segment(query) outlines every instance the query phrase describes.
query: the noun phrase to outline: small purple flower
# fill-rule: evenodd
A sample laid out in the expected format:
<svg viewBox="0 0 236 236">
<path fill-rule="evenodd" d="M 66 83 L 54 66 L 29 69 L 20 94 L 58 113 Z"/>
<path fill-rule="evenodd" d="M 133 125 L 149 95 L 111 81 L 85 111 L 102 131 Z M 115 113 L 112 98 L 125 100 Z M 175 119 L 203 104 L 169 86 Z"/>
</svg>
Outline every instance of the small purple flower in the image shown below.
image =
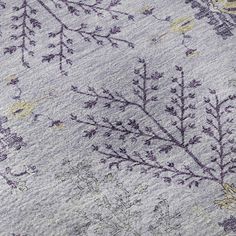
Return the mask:
<svg viewBox="0 0 236 236">
<path fill-rule="evenodd" d="M 156 156 L 154 154 L 152 150 L 150 151 L 146 151 L 146 157 L 152 161 L 155 161 L 156 160 Z"/>
<path fill-rule="evenodd" d="M 152 9 L 147 9 L 143 11 L 143 15 L 148 16 L 148 15 L 152 15 L 153 11 L 155 8 L 150 8 Z"/>
<path fill-rule="evenodd" d="M 6 84 L 8 85 L 16 85 L 19 81 L 19 79 L 18 78 L 14 78 L 12 79 L 11 80 L 11 81 Z"/>
<path fill-rule="evenodd" d="M 218 223 L 220 227 L 221 226 L 224 227 L 224 231 L 227 232 L 235 232 L 236 234 L 236 219 L 235 217 L 231 215 L 229 219 L 225 219 L 222 223 Z"/>
<path fill-rule="evenodd" d="M 164 76 L 164 73 L 155 72 L 155 73 L 151 75 L 151 79 L 156 80 L 158 80 Z"/>
<path fill-rule="evenodd" d="M 110 33 L 112 34 L 116 34 L 120 32 L 121 32 L 121 31 L 120 27 L 114 26 L 114 27 L 110 29 Z"/>
</svg>

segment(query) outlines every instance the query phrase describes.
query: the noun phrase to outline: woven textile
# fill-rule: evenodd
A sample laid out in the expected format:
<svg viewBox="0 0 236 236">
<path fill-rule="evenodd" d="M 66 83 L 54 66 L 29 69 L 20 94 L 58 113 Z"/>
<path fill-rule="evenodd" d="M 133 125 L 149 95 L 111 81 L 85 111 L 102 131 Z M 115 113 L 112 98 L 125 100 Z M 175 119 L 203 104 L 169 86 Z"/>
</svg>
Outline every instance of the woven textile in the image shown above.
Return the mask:
<svg viewBox="0 0 236 236">
<path fill-rule="evenodd" d="M 0 0 L 0 65 L 1 69 L 0 80 L 1 97 L 0 104 L 0 236 L 227 236 L 236 236 L 236 125 L 235 121 L 236 93 L 236 0 L 46 0 Z"/>
</svg>

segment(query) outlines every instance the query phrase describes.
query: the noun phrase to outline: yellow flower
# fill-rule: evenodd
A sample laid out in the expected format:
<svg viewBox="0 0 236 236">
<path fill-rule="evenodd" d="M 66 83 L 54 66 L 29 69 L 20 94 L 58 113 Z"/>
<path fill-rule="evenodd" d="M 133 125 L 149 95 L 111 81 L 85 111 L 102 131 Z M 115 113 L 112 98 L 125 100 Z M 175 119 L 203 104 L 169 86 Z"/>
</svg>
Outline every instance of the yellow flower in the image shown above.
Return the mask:
<svg viewBox="0 0 236 236">
<path fill-rule="evenodd" d="M 18 183 L 17 187 L 20 191 L 24 192 L 22 191 L 27 191 L 28 189 L 28 188 L 25 181 L 22 181 Z"/>
<path fill-rule="evenodd" d="M 140 14 L 141 13 L 145 15 L 151 15 L 154 9 L 154 8 L 151 7 L 147 5 L 143 6 L 140 10 Z"/>
<path fill-rule="evenodd" d="M 195 49 L 190 49 L 186 52 L 186 56 L 188 57 L 192 57 L 199 56 L 200 55 L 199 51 L 198 51 Z"/>
<path fill-rule="evenodd" d="M 233 184 L 231 185 L 227 183 L 223 185 L 224 199 L 218 200 L 215 201 L 215 205 L 216 203 L 220 208 L 224 208 L 230 210 L 236 210 L 236 189 Z"/>
<path fill-rule="evenodd" d="M 11 74 L 13 75 L 10 75 L 4 78 L 4 79 L 7 83 L 7 85 L 14 85 L 18 83 L 19 81 L 19 80 L 16 74 Z"/>
<path fill-rule="evenodd" d="M 17 78 L 16 74 L 11 74 L 13 75 L 10 75 L 4 78 L 5 81 L 10 82 L 12 80 L 16 79 Z"/>
<path fill-rule="evenodd" d="M 56 121 L 52 121 L 51 125 L 48 127 L 52 127 L 58 129 L 63 129 L 65 126 L 63 122 L 59 120 L 54 120 Z"/>
<path fill-rule="evenodd" d="M 105 174 L 104 181 L 108 181 L 108 182 L 113 180 L 114 178 L 114 176 L 110 173 L 106 175 Z"/>
<path fill-rule="evenodd" d="M 56 126 L 54 126 L 58 129 L 63 129 L 65 127 L 64 123 L 61 123 Z"/>
<path fill-rule="evenodd" d="M 228 0 L 212 0 L 211 3 L 212 3 L 215 10 L 220 10 L 218 11 L 224 12 L 230 14 L 236 14 L 236 1 Z"/>
<path fill-rule="evenodd" d="M 185 33 L 193 29 L 194 25 L 194 19 L 189 17 L 180 17 L 182 18 L 178 18 L 174 20 L 171 24 L 171 30 L 175 32 Z"/>
<path fill-rule="evenodd" d="M 24 118 L 31 114 L 34 108 L 34 104 L 32 103 L 27 102 L 23 101 L 19 101 L 15 103 L 11 106 L 10 111 L 10 112 L 14 117 L 19 118 Z"/>
</svg>

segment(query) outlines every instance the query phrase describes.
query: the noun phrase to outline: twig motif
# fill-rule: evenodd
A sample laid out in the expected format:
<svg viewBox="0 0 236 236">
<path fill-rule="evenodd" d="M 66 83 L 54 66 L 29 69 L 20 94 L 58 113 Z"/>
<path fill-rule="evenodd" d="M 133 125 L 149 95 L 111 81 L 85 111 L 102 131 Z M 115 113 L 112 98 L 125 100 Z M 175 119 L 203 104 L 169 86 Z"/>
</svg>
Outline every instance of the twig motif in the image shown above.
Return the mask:
<svg viewBox="0 0 236 236">
<path fill-rule="evenodd" d="M 89 15 L 93 13 L 97 15 L 98 16 L 104 16 L 104 13 L 108 13 L 111 17 L 113 19 L 117 20 L 119 19 L 119 15 L 123 15 L 127 16 L 128 20 L 133 20 L 134 18 L 133 16 L 125 12 L 120 11 L 112 9 L 116 6 L 121 5 L 121 0 L 113 0 L 105 7 L 102 6 L 103 0 L 96 0 L 93 4 L 89 4 L 85 2 L 81 1 L 78 2 L 66 0 L 59 0 L 57 1 L 65 4 L 69 12 L 73 15 L 79 16 L 82 13 Z M 62 5 L 59 3 L 58 2 L 57 7 L 62 8 Z"/>
<path fill-rule="evenodd" d="M 36 42 L 32 39 L 35 34 L 35 29 L 41 29 L 41 24 L 36 18 L 32 17 L 37 14 L 37 10 L 32 7 L 28 2 L 28 0 L 22 0 L 22 4 L 18 7 L 19 6 L 16 6 L 12 9 L 16 12 L 18 12 L 18 15 L 13 16 L 12 19 L 13 24 L 12 25 L 12 29 L 17 31 L 20 33 L 16 34 L 12 34 L 11 36 L 11 40 L 18 42 L 19 42 L 19 45 L 15 45 L 5 48 L 4 53 L 5 54 L 10 53 L 8 54 L 12 54 L 14 53 L 18 50 L 20 50 L 21 54 L 21 61 L 23 66 L 27 68 L 30 68 L 29 63 L 27 59 L 26 60 L 26 55 L 34 56 L 34 52 L 29 48 L 36 46 Z"/>
<path fill-rule="evenodd" d="M 212 143 L 210 144 L 213 155 L 211 158 L 211 161 L 214 165 L 214 170 L 220 173 L 219 179 L 223 186 L 225 176 L 231 173 L 236 173 L 236 160 L 233 156 L 236 152 L 236 147 L 234 137 L 233 139 L 234 129 L 232 128 L 233 124 L 233 119 L 231 115 L 235 106 L 231 105 L 232 101 L 236 100 L 236 96 L 229 96 L 221 101 L 220 97 L 217 94 L 215 90 L 210 90 L 211 97 L 205 97 L 205 103 L 207 104 L 206 111 L 208 116 L 207 120 L 207 126 L 203 126 L 203 133 L 210 137 Z"/>
<path fill-rule="evenodd" d="M 49 62 L 54 59 L 58 58 L 59 62 L 59 68 L 62 74 L 67 75 L 69 74 L 63 69 L 64 62 L 66 64 L 72 65 L 72 60 L 67 58 L 67 54 L 73 54 L 73 50 L 71 47 L 72 43 L 73 45 L 73 40 L 70 38 L 68 38 L 64 31 L 64 26 L 62 25 L 59 31 L 54 33 L 52 31 L 49 35 L 50 38 L 54 38 L 58 37 L 59 41 L 58 43 L 54 44 L 53 43 L 48 45 L 48 48 L 58 48 L 58 53 L 51 54 L 44 56 L 43 57 L 42 62 L 46 62 L 45 61 Z"/>
<path fill-rule="evenodd" d="M 179 133 L 181 138 L 181 144 L 184 146 L 194 145 L 200 142 L 200 135 L 195 135 L 186 141 L 187 133 L 188 130 L 192 130 L 196 128 L 194 121 L 195 115 L 194 111 L 196 110 L 196 105 L 193 101 L 195 97 L 195 93 L 191 90 L 197 89 L 196 88 L 201 85 L 201 81 L 193 80 L 186 84 L 185 79 L 184 70 L 180 67 L 176 66 L 176 70 L 179 71 L 181 75 L 180 78 L 172 78 L 172 82 L 176 86 L 171 88 L 170 92 L 174 95 L 171 98 L 171 105 L 166 105 L 166 111 L 176 119 L 171 123 L 176 129 Z"/>
<path fill-rule="evenodd" d="M 157 177 L 162 177 L 165 182 L 170 182 L 175 179 L 179 184 L 188 183 L 189 188 L 194 185 L 198 186 L 200 182 L 204 180 L 213 181 L 222 184 L 226 176 L 234 174 L 235 164 L 235 160 L 230 158 L 230 154 L 234 153 L 233 140 L 229 138 L 229 144 L 220 143 L 221 148 L 225 150 L 220 153 L 219 160 L 220 169 L 212 165 L 212 161 L 203 160 L 191 150 L 193 145 L 196 145 L 201 142 L 201 137 L 197 134 L 192 136 L 188 131 L 197 128 L 194 121 L 196 106 L 194 102 L 195 95 L 194 90 L 201 85 L 200 81 L 193 80 L 186 83 L 185 75 L 182 67 L 176 65 L 176 69 L 180 74 L 180 78 L 172 78 L 172 82 L 176 86 L 171 88 L 171 105 L 166 105 L 166 112 L 173 117 L 172 124 L 175 128 L 177 133 L 164 127 L 159 120 L 155 119 L 155 115 L 150 109 L 150 103 L 157 102 L 161 102 L 158 98 L 157 93 L 158 87 L 158 81 L 163 78 L 164 73 L 156 72 L 148 76 L 147 65 L 145 60 L 139 58 L 139 63 L 142 68 L 135 69 L 134 73 L 138 78 L 133 80 L 133 88 L 134 100 L 129 100 L 119 92 L 111 92 L 110 90 L 102 88 L 101 93 L 90 86 L 86 93 L 77 88 L 79 87 L 72 86 L 72 91 L 90 98 L 85 104 L 85 109 L 91 109 L 100 104 L 109 109 L 110 108 L 118 107 L 122 112 L 128 109 L 135 109 L 138 113 L 141 112 L 146 118 L 146 120 L 152 122 L 152 126 L 146 126 L 142 122 L 135 119 L 124 120 L 113 120 L 105 116 L 100 120 L 91 115 L 88 116 L 86 121 L 71 113 L 71 119 L 79 123 L 92 128 L 85 130 L 84 137 L 91 138 L 100 133 L 105 137 L 111 137 L 118 135 L 119 139 L 126 142 L 129 137 L 134 143 L 138 140 L 143 140 L 148 147 L 152 146 L 154 141 L 160 144 L 158 147 L 160 153 L 169 153 L 173 148 L 177 148 L 185 152 L 192 160 L 191 166 L 187 166 L 183 164 L 179 166 L 172 161 L 165 164 L 158 158 L 153 149 L 150 149 L 142 153 L 135 151 L 130 154 L 126 147 L 115 148 L 112 144 L 107 143 L 103 146 L 93 145 L 93 150 L 101 154 L 104 158 L 100 159 L 102 163 L 109 163 L 109 168 L 117 167 L 119 170 L 122 164 L 131 171 L 136 167 L 140 167 L 142 172 L 146 172 L 150 171 Z M 236 96 L 230 96 L 222 102 L 218 101 L 217 109 L 221 106 L 225 109 L 223 114 L 220 109 L 220 116 L 224 116 L 225 112 L 230 113 L 233 107 L 231 106 L 224 107 L 225 103 L 236 100 Z M 230 153 L 225 156 L 226 152 L 226 147 L 230 148 Z M 226 129 L 231 135 L 233 130 Z M 230 118 L 227 123 L 234 121 Z M 198 171 L 196 171 L 195 165 L 198 166 Z M 228 156 L 227 163 L 225 157 Z M 224 133 L 220 134 L 225 136 Z"/>
<path fill-rule="evenodd" d="M 62 19 L 57 10 L 62 9 L 67 9 L 72 16 L 70 17 L 81 17 L 81 14 L 91 15 L 94 14 L 100 17 L 103 17 L 105 12 L 109 14 L 113 20 L 118 20 L 121 15 L 128 16 L 128 20 L 134 20 L 133 16 L 125 12 L 119 11 L 114 9 L 116 6 L 121 5 L 121 0 L 112 0 L 107 7 L 102 6 L 103 0 L 96 0 L 94 4 L 89 4 L 83 1 L 55 0 L 52 1 L 55 7 L 55 8 L 50 7 L 45 1 L 36 0 L 36 3 L 58 24 L 58 30 L 49 32 L 49 38 L 55 39 L 55 41 L 49 44 L 48 47 L 58 49 L 57 51 L 43 56 L 42 62 L 50 62 L 58 58 L 59 70 L 64 75 L 68 75 L 68 72 L 65 68 L 66 65 L 72 65 L 72 59 L 70 58 L 74 51 L 73 48 L 73 41 L 70 35 L 71 33 L 75 33 L 86 42 L 95 42 L 102 47 L 106 43 L 110 44 L 112 47 L 117 48 L 121 42 L 128 45 L 128 47 L 133 48 L 134 44 L 124 39 L 115 36 L 121 32 L 121 28 L 117 26 L 113 26 L 109 30 L 105 30 L 100 26 L 96 26 L 93 30 L 89 30 L 87 24 L 79 21 L 79 28 L 74 28 L 72 27 Z M 22 65 L 28 68 L 30 67 L 30 63 L 26 58 L 27 55 L 34 56 L 34 52 L 29 48 L 36 46 L 36 41 L 31 38 L 35 35 L 35 28 L 41 29 L 41 23 L 33 16 L 42 13 L 31 6 L 28 0 L 22 0 L 22 4 L 13 8 L 14 12 L 19 12 L 19 15 L 12 17 L 13 24 L 11 29 L 21 31 L 17 34 L 12 34 L 11 39 L 21 43 L 18 45 L 14 45 L 5 48 L 4 53 L 14 54 L 19 49 L 21 52 L 21 59 Z"/>
</svg>

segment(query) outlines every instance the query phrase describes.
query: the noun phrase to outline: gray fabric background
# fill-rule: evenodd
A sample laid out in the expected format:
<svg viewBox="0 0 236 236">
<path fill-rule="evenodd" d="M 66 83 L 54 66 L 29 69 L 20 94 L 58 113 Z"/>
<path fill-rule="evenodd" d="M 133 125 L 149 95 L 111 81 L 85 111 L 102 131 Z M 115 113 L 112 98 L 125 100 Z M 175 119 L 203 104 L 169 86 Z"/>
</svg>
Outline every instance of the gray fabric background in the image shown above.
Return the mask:
<svg viewBox="0 0 236 236">
<path fill-rule="evenodd" d="M 0 11 L 0 19 L 2 35 L 0 42 L 2 53 L 0 58 L 1 74 L 1 85 L 0 114 L 8 117 L 7 127 L 22 137 L 27 145 L 18 151 L 10 149 L 7 161 L 0 163 L 2 172 L 8 165 L 17 173 L 29 165 L 36 165 L 38 172 L 20 177 L 28 189 L 23 191 L 9 187 L 4 180 L 0 180 L 0 216 L 0 235 L 56 236 L 95 235 L 140 235 L 144 236 L 155 235 L 212 236 L 235 235 L 233 231 L 226 232 L 218 223 L 235 214 L 235 210 L 221 209 L 214 204 L 214 200 L 222 198 L 222 189 L 215 183 L 204 182 L 197 188 L 167 184 L 148 174 L 142 174 L 137 170 L 128 173 L 124 168 L 119 171 L 114 169 L 110 170 L 106 164 L 100 163 L 101 156 L 89 148 L 94 143 L 104 143 L 104 137 L 82 138 L 85 126 L 77 124 L 70 119 L 70 113 L 77 114 L 80 118 L 91 113 L 99 117 L 104 117 L 128 119 L 136 117 L 140 120 L 145 120 L 144 116 L 133 111 L 121 113 L 117 110 L 111 112 L 103 107 L 96 107 L 92 112 L 83 108 L 84 97 L 71 92 L 71 84 L 85 91 L 88 85 L 97 88 L 106 87 L 114 91 L 122 91 L 128 98 L 132 98 L 132 81 L 135 77 L 133 71 L 137 66 L 137 58 L 145 58 L 148 63 L 149 71 L 160 71 L 165 73 L 164 79 L 160 82 L 159 99 L 158 105 L 152 105 L 152 112 L 170 128 L 163 112 L 170 95 L 171 78 L 175 73 L 175 65 L 183 66 L 187 79 L 201 80 L 202 86 L 197 89 L 197 113 L 196 123 L 201 126 L 205 116 L 202 100 L 209 88 L 217 89 L 219 95 L 223 96 L 235 92 L 235 85 L 228 81 L 236 80 L 235 63 L 235 35 L 224 40 L 215 33 L 212 26 L 208 24 L 206 19 L 194 20 L 195 24 L 189 33 L 192 37 L 187 44 L 192 48 L 196 48 L 200 55 L 186 57 L 184 48 L 181 44 L 182 38 L 181 33 L 171 32 L 169 23 L 157 21 L 154 17 L 141 14 L 146 9 L 155 8 L 153 13 L 161 19 L 169 16 L 173 19 L 185 16 L 194 18 L 196 11 L 182 0 L 155 1 L 151 0 L 122 0 L 122 4 L 116 8 L 134 15 L 135 21 L 128 21 L 125 15 L 114 21 L 107 15 L 101 19 L 93 15 L 73 17 L 65 10 L 59 14 L 64 21 L 76 26 L 83 21 L 91 26 L 102 25 L 105 30 L 116 24 L 121 27 L 120 37 L 135 44 L 134 50 L 122 43 L 116 50 L 108 45 L 100 46 L 93 42 L 87 43 L 77 36 L 73 37 L 74 43 L 73 65 L 68 70 L 68 77 L 60 74 L 57 61 L 50 63 L 41 63 L 41 57 L 47 53 L 48 32 L 58 29 L 57 22 L 35 1 L 29 1 L 39 11 L 37 17 L 42 24 L 35 37 L 37 44 L 34 57 L 30 57 L 30 68 L 26 68 L 21 65 L 19 53 L 3 55 L 4 48 L 12 44 L 9 38 L 12 33 L 11 26 L 12 6 L 21 4 L 21 0 L 8 0 L 6 9 Z M 18 120 L 9 110 L 16 101 L 12 98 L 17 92 L 15 86 L 7 86 L 6 77 L 15 74 L 19 79 L 18 85 L 22 91 L 22 100 L 33 103 L 53 90 L 54 97 L 37 102 L 32 112 L 44 115 L 35 123 L 32 114 Z M 192 160 L 176 151 L 164 155 L 180 163 L 189 164 Z M 114 229 L 110 230 L 108 223 L 120 221 L 128 222 L 132 227 L 125 226 L 123 230 L 115 234 Z M 203 144 L 196 147 L 197 152 L 207 159 L 211 154 Z M 65 125 L 62 129 L 51 127 L 49 118 L 62 121 Z M 132 202 L 140 199 L 130 210 L 128 206 L 121 206 L 118 197 Z M 132 150 L 146 150 L 142 145 L 129 143 L 128 147 Z M 95 223 L 99 213 L 107 216 L 100 224 Z M 168 31 L 167 35 L 158 42 L 151 40 Z M 158 230 L 153 234 L 149 229 L 151 225 L 157 225 Z M 105 207 L 104 196 L 109 199 L 112 206 Z M 235 183 L 235 176 L 231 175 L 226 183 Z M 163 208 L 154 213 L 153 210 L 158 203 Z M 44 3 L 53 8 L 53 3 L 48 0 Z M 119 145 L 119 141 L 111 139 L 112 144 Z M 175 216 L 176 212 L 181 212 L 180 218 Z M 170 228 L 179 223 L 177 229 Z M 100 232 L 94 230 L 99 225 Z M 129 211 L 133 212 L 126 220 Z M 114 209 L 113 214 L 109 210 Z"/>
</svg>

